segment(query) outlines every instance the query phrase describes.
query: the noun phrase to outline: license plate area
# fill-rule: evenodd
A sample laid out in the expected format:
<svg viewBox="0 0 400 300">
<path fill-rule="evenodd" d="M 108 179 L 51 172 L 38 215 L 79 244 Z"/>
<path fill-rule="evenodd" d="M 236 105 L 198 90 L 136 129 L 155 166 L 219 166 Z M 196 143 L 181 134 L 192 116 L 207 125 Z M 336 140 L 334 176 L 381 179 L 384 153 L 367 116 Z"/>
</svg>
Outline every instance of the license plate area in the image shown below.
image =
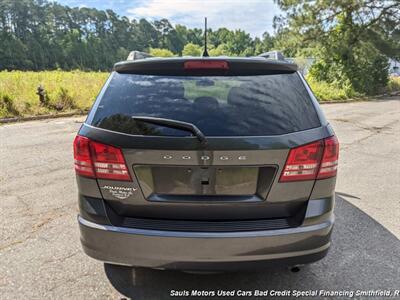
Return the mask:
<svg viewBox="0 0 400 300">
<path fill-rule="evenodd" d="M 135 165 L 134 170 L 135 174 L 139 181 L 140 186 L 146 198 L 151 200 L 158 199 L 162 199 L 166 195 L 165 199 L 169 199 L 173 196 L 252 196 L 256 195 L 260 197 L 265 198 L 274 177 L 276 169 L 274 166 L 163 166 Z M 193 201 L 193 197 L 189 198 Z"/>
</svg>

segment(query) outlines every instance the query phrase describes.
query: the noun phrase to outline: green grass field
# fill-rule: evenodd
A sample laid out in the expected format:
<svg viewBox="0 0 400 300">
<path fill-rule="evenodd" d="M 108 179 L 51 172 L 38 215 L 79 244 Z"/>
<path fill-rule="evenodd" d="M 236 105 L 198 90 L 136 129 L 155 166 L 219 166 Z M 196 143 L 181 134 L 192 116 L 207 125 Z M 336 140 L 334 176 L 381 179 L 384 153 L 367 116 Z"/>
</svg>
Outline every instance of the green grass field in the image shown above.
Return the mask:
<svg viewBox="0 0 400 300">
<path fill-rule="evenodd" d="M 108 76 L 106 72 L 57 71 L 27 72 L 23 71 L 0 71 L 0 118 L 8 117 L 46 114 L 59 112 L 78 111 L 86 110 L 90 108 L 94 100 Z M 349 91 L 344 90 L 323 82 L 309 81 L 311 87 L 320 101 L 333 100 L 338 100 L 338 101 L 361 96 Z M 400 77 L 390 79 L 387 91 L 391 92 L 400 90 Z M 46 91 L 44 103 L 41 103 L 37 94 L 37 89 L 40 84 Z M 228 90 L 226 86 L 216 86 L 210 93 L 220 92 L 222 97 L 224 93 Z M 188 90 L 188 97 L 191 98 L 197 96 Z"/>
<path fill-rule="evenodd" d="M 3 71 L 0 74 L 0 117 L 9 117 L 21 115 L 33 115 L 44 114 L 61 111 L 85 110 L 91 107 L 94 100 L 108 76 L 109 73 L 72 71 L 73 72 L 57 71 L 29 72 L 19 71 L 10 72 Z M 37 93 L 37 89 L 39 85 L 43 86 L 46 92 L 46 105 L 40 103 Z"/>
</svg>

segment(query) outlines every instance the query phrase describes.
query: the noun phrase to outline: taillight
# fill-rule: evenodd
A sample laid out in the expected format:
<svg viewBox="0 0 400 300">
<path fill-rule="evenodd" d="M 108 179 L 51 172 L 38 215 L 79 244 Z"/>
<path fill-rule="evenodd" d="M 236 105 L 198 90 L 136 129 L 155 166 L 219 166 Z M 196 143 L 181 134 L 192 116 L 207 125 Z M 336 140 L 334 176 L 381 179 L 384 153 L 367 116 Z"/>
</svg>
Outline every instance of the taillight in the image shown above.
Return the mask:
<svg viewBox="0 0 400 300">
<path fill-rule="evenodd" d="M 318 141 L 309 144 L 294 148 L 290 150 L 289 155 L 282 173 L 280 178 L 280 182 L 296 181 L 303 180 L 310 180 L 315 179 L 317 174 L 320 161 L 323 151 L 323 141 Z"/>
<path fill-rule="evenodd" d="M 130 181 L 131 179 L 121 149 L 93 141 L 83 136 L 77 136 L 74 141 L 74 149 L 75 169 L 77 174 L 79 175 L 102 179 L 106 179 Z"/>
<path fill-rule="evenodd" d="M 337 172 L 338 163 L 339 149 L 339 144 L 337 139 L 335 135 L 331 137 L 326 139 L 324 139 L 324 151 L 317 179 L 321 179 L 336 176 Z"/>
<path fill-rule="evenodd" d="M 339 144 L 336 137 L 332 136 L 323 140 L 304 145 L 291 149 L 290 151 L 279 181 L 283 182 L 321 179 L 336 176 L 338 163 Z"/>
<path fill-rule="evenodd" d="M 76 173 L 83 176 L 92 177 L 94 178 L 95 176 L 94 172 L 91 158 L 89 145 L 90 141 L 88 138 L 80 136 L 76 136 L 74 142 L 73 147 L 74 145 L 74 159 L 75 169 Z"/>
<path fill-rule="evenodd" d="M 188 61 L 184 62 L 184 69 L 187 70 L 193 70 L 210 69 L 217 70 L 219 69 L 226 70 L 230 69 L 227 61 L 219 60 L 194 60 L 192 61 Z"/>
<path fill-rule="evenodd" d="M 102 144 L 97 142 L 91 141 L 90 144 L 93 164 L 97 178 L 107 179 L 126 180 L 131 180 L 121 149 L 108 145 Z"/>
</svg>

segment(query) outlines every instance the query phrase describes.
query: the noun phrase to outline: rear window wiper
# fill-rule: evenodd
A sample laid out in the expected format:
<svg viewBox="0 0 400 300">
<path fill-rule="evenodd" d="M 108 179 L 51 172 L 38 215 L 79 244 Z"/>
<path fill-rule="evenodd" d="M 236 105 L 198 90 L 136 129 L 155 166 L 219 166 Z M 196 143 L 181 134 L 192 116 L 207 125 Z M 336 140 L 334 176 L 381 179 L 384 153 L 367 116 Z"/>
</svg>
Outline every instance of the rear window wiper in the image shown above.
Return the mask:
<svg viewBox="0 0 400 300">
<path fill-rule="evenodd" d="M 207 140 L 205 136 L 194 124 L 186 122 L 175 120 L 163 118 L 150 117 L 136 116 L 132 116 L 132 120 L 139 121 L 153 124 L 178 129 L 188 131 L 190 132 L 198 138 L 202 146 L 206 146 L 207 144 Z"/>
</svg>

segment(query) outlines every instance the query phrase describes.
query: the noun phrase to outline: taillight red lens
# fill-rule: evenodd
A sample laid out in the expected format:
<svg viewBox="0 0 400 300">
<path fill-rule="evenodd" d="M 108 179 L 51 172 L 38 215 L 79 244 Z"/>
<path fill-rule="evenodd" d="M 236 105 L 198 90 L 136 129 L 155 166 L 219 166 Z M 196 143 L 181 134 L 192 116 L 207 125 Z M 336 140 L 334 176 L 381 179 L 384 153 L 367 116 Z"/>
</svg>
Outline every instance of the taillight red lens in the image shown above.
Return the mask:
<svg viewBox="0 0 400 300">
<path fill-rule="evenodd" d="M 97 179 L 98 178 L 106 179 L 123 180 L 131 180 L 121 149 L 111 146 L 92 141 L 90 143 L 91 149 L 92 159 Z"/>
<path fill-rule="evenodd" d="M 108 145 L 92 141 L 85 137 L 77 136 L 74 141 L 74 148 L 75 170 L 78 175 L 86 176 L 95 178 L 106 179 L 130 181 L 131 179 L 121 149 Z"/>
<path fill-rule="evenodd" d="M 184 69 L 187 70 L 194 70 L 209 69 L 214 70 L 219 69 L 226 70 L 230 69 L 227 61 L 219 60 L 194 60 L 192 61 L 188 61 L 184 62 Z"/>
<path fill-rule="evenodd" d="M 315 179 L 318 171 L 319 164 L 323 151 L 323 141 L 318 141 L 312 143 L 295 148 L 291 149 L 289 155 L 282 173 L 280 178 L 280 182 L 296 181 L 303 180 L 308 180 Z"/>
<path fill-rule="evenodd" d="M 76 136 L 74 140 L 74 161 L 75 169 L 76 173 L 83 176 L 92 177 L 94 178 L 95 176 L 93 169 L 92 161 L 91 160 L 90 149 L 89 145 L 90 141 L 88 138 L 81 136 Z"/>
<path fill-rule="evenodd" d="M 336 176 L 338 163 L 339 144 L 336 137 L 332 136 L 323 140 L 304 145 L 291 149 L 290 151 L 279 181 L 283 182 L 321 179 Z"/>
<path fill-rule="evenodd" d="M 331 137 L 324 140 L 324 151 L 317 179 L 321 179 L 336 176 L 337 172 L 338 163 L 339 149 L 339 144 L 338 140 L 335 135 Z"/>
</svg>

